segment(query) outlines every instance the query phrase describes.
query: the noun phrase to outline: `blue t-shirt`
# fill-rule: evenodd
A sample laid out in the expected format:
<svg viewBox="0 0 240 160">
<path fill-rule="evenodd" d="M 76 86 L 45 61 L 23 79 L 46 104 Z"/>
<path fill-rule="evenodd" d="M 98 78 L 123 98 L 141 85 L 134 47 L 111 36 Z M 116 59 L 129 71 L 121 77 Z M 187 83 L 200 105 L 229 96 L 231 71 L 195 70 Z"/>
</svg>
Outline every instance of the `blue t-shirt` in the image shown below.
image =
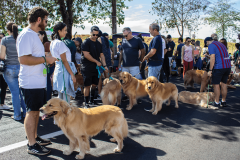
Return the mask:
<svg viewBox="0 0 240 160">
<path fill-rule="evenodd" d="M 182 48 L 184 45 L 184 43 L 180 44 L 177 46 L 177 48 L 178 54 L 177 59 L 181 59 L 181 56 Z"/>
<path fill-rule="evenodd" d="M 150 53 L 151 49 L 154 49 L 152 48 L 156 49 L 156 53 L 150 58 L 149 59 L 148 66 L 157 66 L 162 65 L 162 53 L 163 55 L 162 50 L 162 39 L 160 35 L 158 35 L 154 37 L 150 43 L 149 47 L 149 51 Z"/>
<path fill-rule="evenodd" d="M 166 53 L 168 57 L 172 57 L 174 48 L 175 48 L 175 44 L 172 40 L 171 42 L 168 42 L 168 48 L 165 49 L 167 49 L 171 48 L 172 50 L 171 51 L 167 51 L 167 53 Z"/>
<path fill-rule="evenodd" d="M 128 40 L 127 40 L 124 38 L 122 42 L 122 50 L 123 50 L 122 54 L 123 64 L 122 63 L 123 67 L 139 66 L 139 50 L 144 48 L 143 44 L 141 39 L 137 37 L 133 37 L 132 39 Z"/>
<path fill-rule="evenodd" d="M 221 43 L 217 41 L 213 41 L 208 47 L 209 53 L 210 55 L 215 54 L 215 60 L 214 69 L 218 69 L 231 68 L 231 65 L 230 58 L 229 58 L 226 46 Z"/>
</svg>

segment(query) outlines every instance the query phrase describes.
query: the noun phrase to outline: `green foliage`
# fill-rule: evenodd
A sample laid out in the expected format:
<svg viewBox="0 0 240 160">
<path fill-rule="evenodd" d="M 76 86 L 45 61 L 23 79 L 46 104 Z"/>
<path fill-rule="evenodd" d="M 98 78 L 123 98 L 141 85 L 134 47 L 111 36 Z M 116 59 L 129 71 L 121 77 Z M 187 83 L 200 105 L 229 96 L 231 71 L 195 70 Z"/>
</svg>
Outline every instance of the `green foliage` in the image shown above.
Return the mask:
<svg viewBox="0 0 240 160">
<path fill-rule="evenodd" d="M 238 27 L 237 23 L 240 22 L 240 12 L 235 11 L 231 6 L 231 4 L 226 0 L 217 0 L 219 1 L 215 3 L 209 9 L 207 13 L 210 15 L 209 17 L 205 18 L 206 22 L 210 25 L 214 27 L 216 27 L 216 33 L 217 33 L 219 37 L 227 38 L 231 38 L 231 34 L 232 36 L 233 32 L 237 32 L 240 31 L 240 27 Z"/>
<path fill-rule="evenodd" d="M 201 12 L 206 10 L 207 7 L 209 3 L 207 0 L 154 0 L 156 1 L 152 3 L 152 13 L 156 14 L 159 18 L 158 22 L 163 25 L 164 28 L 169 29 L 173 28 L 177 28 L 178 32 L 181 37 L 183 37 L 184 33 L 184 29 L 186 28 L 191 31 L 197 30 L 197 26 L 199 25 L 200 21 L 199 22 L 200 14 Z"/>
</svg>

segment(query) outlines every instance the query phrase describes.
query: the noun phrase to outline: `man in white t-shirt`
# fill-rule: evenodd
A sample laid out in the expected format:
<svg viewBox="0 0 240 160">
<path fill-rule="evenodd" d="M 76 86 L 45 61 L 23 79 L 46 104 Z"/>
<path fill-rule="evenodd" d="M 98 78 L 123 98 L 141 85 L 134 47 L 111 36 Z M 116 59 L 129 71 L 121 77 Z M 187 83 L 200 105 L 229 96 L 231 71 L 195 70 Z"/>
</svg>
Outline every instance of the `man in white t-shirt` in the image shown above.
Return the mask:
<svg viewBox="0 0 240 160">
<path fill-rule="evenodd" d="M 28 154 L 46 155 L 51 151 L 40 145 L 50 144 L 51 142 L 47 140 L 40 138 L 37 134 L 37 129 L 39 117 L 39 110 L 46 102 L 46 71 L 44 63 L 51 64 L 55 62 L 56 58 L 50 57 L 45 57 L 45 52 L 44 47 L 37 34 L 40 31 L 44 31 L 47 24 L 47 20 L 49 13 L 44 9 L 39 7 L 35 7 L 29 12 L 28 16 L 29 26 L 22 31 L 17 38 L 17 48 L 20 65 L 19 80 L 19 85 L 21 89 L 27 109 L 27 113 L 25 118 L 24 125 L 28 141 Z"/>
</svg>

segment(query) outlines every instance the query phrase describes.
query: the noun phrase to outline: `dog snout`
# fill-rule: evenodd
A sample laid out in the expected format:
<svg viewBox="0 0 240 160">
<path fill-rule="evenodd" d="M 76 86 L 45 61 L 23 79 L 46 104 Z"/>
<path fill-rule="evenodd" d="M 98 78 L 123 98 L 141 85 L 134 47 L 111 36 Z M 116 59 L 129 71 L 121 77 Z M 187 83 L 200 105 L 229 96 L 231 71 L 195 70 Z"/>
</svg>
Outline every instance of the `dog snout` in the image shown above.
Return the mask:
<svg viewBox="0 0 240 160">
<path fill-rule="evenodd" d="M 120 80 L 120 83 L 123 83 L 123 80 Z"/>
<path fill-rule="evenodd" d="M 148 89 L 151 89 L 151 87 L 148 87 Z"/>
<path fill-rule="evenodd" d="M 42 108 L 40 108 L 40 112 L 43 113 L 44 112 Z"/>
</svg>

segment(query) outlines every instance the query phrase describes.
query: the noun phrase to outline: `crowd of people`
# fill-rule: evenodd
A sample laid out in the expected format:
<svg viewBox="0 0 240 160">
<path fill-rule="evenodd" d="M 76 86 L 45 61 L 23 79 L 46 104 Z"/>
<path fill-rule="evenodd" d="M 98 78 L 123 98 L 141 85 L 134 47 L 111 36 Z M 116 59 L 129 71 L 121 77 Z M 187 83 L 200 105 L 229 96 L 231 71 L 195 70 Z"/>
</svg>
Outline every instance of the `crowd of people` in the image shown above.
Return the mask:
<svg viewBox="0 0 240 160">
<path fill-rule="evenodd" d="M 173 69 L 177 68 L 178 76 L 181 76 L 181 71 L 183 67 L 183 76 L 189 70 L 206 68 L 210 77 L 212 74 L 212 82 L 216 96 L 214 106 L 226 105 L 226 99 L 227 91 L 226 82 L 231 71 L 231 63 L 228 55 L 226 39 L 221 39 L 219 43 L 216 33 L 205 39 L 205 46 L 209 49 L 204 51 L 205 58 L 202 61 L 201 54 L 203 50 L 200 46 L 200 42 L 187 37 L 184 43 L 182 36 L 178 40 L 177 50 L 170 34 L 166 36 L 160 34 L 160 26 L 156 23 L 149 24 L 149 31 L 153 38 L 149 46 L 144 42 L 144 38 L 140 35 L 136 36 L 132 35 L 131 28 L 125 27 L 122 31 L 124 37 L 117 48 L 118 53 L 113 53 L 113 43 L 109 39 L 109 35 L 103 32 L 96 26 L 92 26 L 90 32 L 90 37 L 84 40 L 79 37 L 71 39 L 67 38 L 67 25 L 61 22 L 56 23 L 53 28 L 53 32 L 51 36 L 51 41 L 48 40 L 46 32 L 44 31 L 48 21 L 48 11 L 39 7 L 35 7 L 29 12 L 28 16 L 29 26 L 24 29 L 18 35 L 18 27 L 14 22 L 10 22 L 6 25 L 8 36 L 0 34 L 1 45 L 0 54 L 0 59 L 4 60 L 5 66 L 4 73 L 0 75 L 1 95 L 1 102 L 0 109 L 8 109 L 12 108 L 4 104 L 7 86 L 9 87 L 12 97 L 12 101 L 14 112 L 13 119 L 18 121 L 24 118 L 24 125 L 28 141 L 28 153 L 42 155 L 48 154 L 51 151 L 41 145 L 52 143 L 48 140 L 40 138 L 37 134 L 37 129 L 39 117 L 39 108 L 43 106 L 52 96 L 52 91 L 57 91 L 58 97 L 70 103 L 70 96 L 75 97 L 75 91 L 72 86 L 76 81 L 75 75 L 78 71 L 76 67 L 79 67 L 84 81 L 84 107 L 88 108 L 91 103 L 95 105 L 102 88 L 102 77 L 108 78 L 110 72 L 120 71 L 127 72 L 138 79 L 146 79 L 146 66 L 148 71 L 148 77 L 153 76 L 163 83 L 168 82 Z M 237 42 L 234 56 L 234 60 L 236 67 L 236 72 L 240 72 L 239 44 Z M 219 101 L 220 92 L 222 96 L 221 104 Z M 221 82 L 221 93 L 219 83 Z M 172 65 L 176 62 L 176 66 Z"/>
</svg>

